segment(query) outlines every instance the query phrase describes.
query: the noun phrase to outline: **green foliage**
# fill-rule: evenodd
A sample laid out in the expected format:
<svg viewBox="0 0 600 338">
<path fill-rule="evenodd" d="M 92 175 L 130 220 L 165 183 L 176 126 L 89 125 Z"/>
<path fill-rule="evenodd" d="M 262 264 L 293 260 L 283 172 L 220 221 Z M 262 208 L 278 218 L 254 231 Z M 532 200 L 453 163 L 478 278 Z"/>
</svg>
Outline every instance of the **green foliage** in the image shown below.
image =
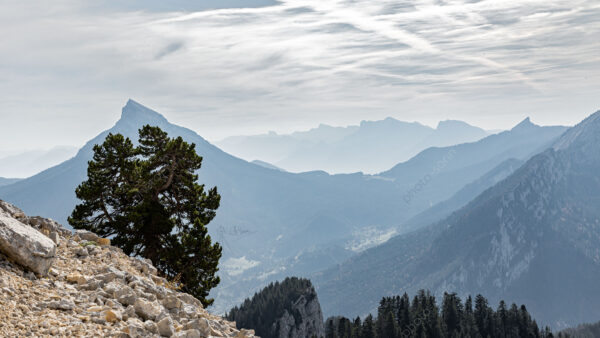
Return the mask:
<svg viewBox="0 0 600 338">
<path fill-rule="evenodd" d="M 308 303 L 310 302 L 317 296 L 310 280 L 293 277 L 285 279 L 283 282 L 277 282 L 269 284 L 266 288 L 257 293 L 250 299 L 246 299 L 240 307 L 235 307 L 227 314 L 226 318 L 231 321 L 235 321 L 238 328 L 249 328 L 254 329 L 257 335 L 264 338 L 279 337 L 279 328 L 273 326 L 284 314 L 286 311 L 295 318 L 296 324 L 300 324 L 301 314 L 292 305 L 303 295 Z"/>
<path fill-rule="evenodd" d="M 555 337 L 549 328 L 540 330 L 524 306 L 518 307 L 514 304 L 508 310 L 504 302 L 500 303 L 497 312 L 488 306 L 488 302 L 483 296 L 479 295 L 475 298 L 475 305 L 474 310 L 471 297 L 467 298 L 464 302 L 455 294 L 444 294 L 441 307 L 437 307 L 435 297 L 428 292 L 420 291 L 413 299 L 411 304 L 407 295 L 383 298 L 380 302 L 376 320 L 369 314 L 361 325 L 360 317 L 352 322 L 343 317 L 332 317 L 326 320 L 326 338 L 432 338 L 436 337 L 453 338 L 523 337 L 542 338 Z M 568 337 L 562 333 L 559 337 Z"/>
<path fill-rule="evenodd" d="M 150 259 L 160 272 L 168 279 L 178 276 L 183 285 L 182 289 L 200 299 L 206 307 L 214 301 L 207 298 L 209 291 L 219 283 L 219 277 L 215 276 L 222 249 L 218 243 L 213 244 L 205 226 L 215 217 L 221 199 L 215 187 L 205 192 L 204 186 L 197 183 L 198 177 L 195 172 L 201 168 L 202 158 L 196 154 L 195 145 L 184 142 L 181 137 L 171 138 L 159 128 L 146 125 L 139 132 L 139 146 L 135 147 L 131 140 L 120 134 L 109 134 L 102 145 L 95 145 L 93 159 L 88 164 L 88 179 L 76 188 L 76 195 L 83 202 L 76 206 L 68 222 L 76 229 L 84 229 L 92 231 L 103 237 L 110 237 L 112 244 L 121 248 L 125 253 Z"/>
<path fill-rule="evenodd" d="M 95 242 L 91 241 L 85 241 L 80 243 L 80 246 L 84 247 L 91 246 L 96 246 L 97 244 Z"/>
</svg>

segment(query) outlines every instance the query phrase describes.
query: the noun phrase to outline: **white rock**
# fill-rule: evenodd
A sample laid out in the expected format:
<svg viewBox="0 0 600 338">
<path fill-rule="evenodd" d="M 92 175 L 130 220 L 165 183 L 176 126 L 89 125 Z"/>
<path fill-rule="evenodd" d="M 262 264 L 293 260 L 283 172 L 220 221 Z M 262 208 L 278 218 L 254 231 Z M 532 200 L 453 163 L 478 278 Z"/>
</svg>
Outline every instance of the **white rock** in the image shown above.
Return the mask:
<svg viewBox="0 0 600 338">
<path fill-rule="evenodd" d="M 58 232 L 54 232 L 56 231 L 50 233 L 49 238 L 57 245 L 59 245 L 60 241 L 60 237 L 58 233 Z"/>
<path fill-rule="evenodd" d="M 202 303 L 197 299 L 189 294 L 185 293 L 178 293 L 177 296 L 182 302 L 192 305 L 196 307 L 203 308 Z"/>
<path fill-rule="evenodd" d="M 172 319 L 168 316 L 161 320 L 157 323 L 158 327 L 158 331 L 160 335 L 168 337 L 170 337 L 174 334 L 175 330 Z"/>
<path fill-rule="evenodd" d="M 200 331 L 199 331 L 195 329 L 188 329 L 190 330 L 181 331 L 176 333 L 173 337 L 182 338 L 200 338 L 202 337 Z"/>
<path fill-rule="evenodd" d="M 56 251 L 56 246 L 54 242 L 33 228 L 20 222 L 14 218 L 5 216 L 8 213 L 4 213 L 5 215 L 0 215 L 0 251 L 17 263 L 30 269 L 39 275 L 46 276 L 53 263 Z"/>
<path fill-rule="evenodd" d="M 135 318 L 129 318 L 127 321 L 127 326 L 130 338 L 131 337 L 142 337 L 146 336 L 144 325 L 139 319 Z"/>
<path fill-rule="evenodd" d="M 14 218 L 24 218 L 26 217 L 23 211 L 15 206 L 11 204 L 4 201 L 0 200 L 0 216 L 4 216 Z"/>
<path fill-rule="evenodd" d="M 133 305 L 129 305 L 126 309 L 124 314 L 123 316 L 124 320 L 126 318 L 136 318 L 137 316 L 135 312 L 135 309 Z"/>
<path fill-rule="evenodd" d="M 158 327 L 156 323 L 150 320 L 148 320 L 144 322 L 144 329 L 154 334 L 157 334 L 158 332 Z"/>
<path fill-rule="evenodd" d="M 161 307 L 157 304 L 146 300 L 141 298 L 137 298 L 135 302 L 134 307 L 137 315 L 144 319 L 154 320 L 161 312 Z"/>
<path fill-rule="evenodd" d="M 75 307 L 75 305 L 72 301 L 62 299 L 64 300 L 57 301 L 53 301 L 49 303 L 48 303 L 47 307 L 51 309 L 57 309 L 66 311 L 71 310 Z"/>
<path fill-rule="evenodd" d="M 76 230 L 75 233 L 81 240 L 97 242 L 98 241 L 100 237 L 94 233 L 86 230 Z"/>
<path fill-rule="evenodd" d="M 76 248 L 75 251 L 76 255 L 78 256 L 85 257 L 89 255 L 89 254 L 86 248 L 79 246 L 81 247 Z"/>
<path fill-rule="evenodd" d="M 121 304 L 126 305 L 134 305 L 136 301 L 137 297 L 135 293 L 131 288 L 127 286 L 123 286 L 123 287 L 114 292 L 114 296 Z"/>
<path fill-rule="evenodd" d="M 168 309 L 180 309 L 182 305 L 181 301 L 177 296 L 173 295 L 168 295 L 170 296 L 165 297 L 162 301 L 163 306 Z"/>
<path fill-rule="evenodd" d="M 184 328 L 187 329 L 195 329 L 205 336 L 206 336 L 212 333 L 213 331 L 210 325 L 208 320 L 205 318 L 199 318 L 191 321 L 186 324 Z"/>
</svg>

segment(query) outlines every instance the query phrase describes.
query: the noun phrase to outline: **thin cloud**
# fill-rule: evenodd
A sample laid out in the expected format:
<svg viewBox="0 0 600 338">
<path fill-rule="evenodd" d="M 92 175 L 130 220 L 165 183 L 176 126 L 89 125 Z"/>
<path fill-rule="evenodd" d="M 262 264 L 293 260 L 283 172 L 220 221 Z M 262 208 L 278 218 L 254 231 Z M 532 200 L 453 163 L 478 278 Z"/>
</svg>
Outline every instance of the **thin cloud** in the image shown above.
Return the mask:
<svg viewBox="0 0 600 338">
<path fill-rule="evenodd" d="M 355 1 L 286 0 L 275 6 L 252 8 L 235 8 L 196 12 L 122 11 L 96 12 L 74 0 L 58 0 L 41 5 L 33 0 L 8 0 L 0 14 L 0 29 L 5 33 L 0 49 L 0 101 L 3 107 L 0 142 L 4 148 L 31 148 L 41 141 L 18 132 L 17 126 L 27 124 L 32 134 L 43 135 L 49 144 L 79 144 L 113 123 L 126 99 L 132 97 L 166 114 L 173 121 L 191 127 L 210 139 L 273 130 L 284 132 L 312 127 L 322 122 L 337 125 L 349 124 L 391 116 L 433 124 L 444 118 L 463 119 L 486 128 L 507 128 L 526 115 L 547 124 L 572 123 L 598 108 L 595 89 L 600 85 L 600 21 L 600 3 L 590 0 L 429 1 Z M 77 124 L 77 131 L 67 126 Z"/>
</svg>

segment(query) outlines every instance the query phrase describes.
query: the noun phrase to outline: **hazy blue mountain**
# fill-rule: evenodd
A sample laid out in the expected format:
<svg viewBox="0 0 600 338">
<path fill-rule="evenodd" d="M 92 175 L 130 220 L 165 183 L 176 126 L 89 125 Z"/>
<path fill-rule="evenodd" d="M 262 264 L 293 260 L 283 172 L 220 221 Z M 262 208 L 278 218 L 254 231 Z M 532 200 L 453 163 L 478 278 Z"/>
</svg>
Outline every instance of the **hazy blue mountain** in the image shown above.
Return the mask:
<svg viewBox="0 0 600 338">
<path fill-rule="evenodd" d="M 58 164 L 66 160 L 75 155 L 78 149 L 76 147 L 66 146 L 60 146 L 47 150 L 33 150 L 0 158 L 0 175 L 6 177 L 16 177 L 23 178 L 32 176 L 48 168 Z"/>
<path fill-rule="evenodd" d="M 22 179 L 14 178 L 6 178 L 0 177 L 0 186 L 10 185 L 10 184 L 18 182 L 18 181 Z"/>
<path fill-rule="evenodd" d="M 396 237 L 382 245 L 367 251 L 334 268 L 319 274 L 314 280 L 325 314 L 340 313 L 347 315 L 361 314 L 375 308 L 381 295 L 415 291 L 422 288 L 433 290 L 439 295 L 445 291 L 456 292 L 460 295 L 481 293 L 489 296 L 491 304 L 503 299 L 508 302 L 525 303 L 534 317 L 557 328 L 597 319 L 600 308 L 600 200 L 597 193 L 600 189 L 600 111 L 562 135 L 551 147 L 530 159 L 512 174 L 442 221 L 408 234 Z"/>
<path fill-rule="evenodd" d="M 398 163 L 409 159 L 424 149 L 434 146 L 442 147 L 462 143 L 476 141 L 488 135 L 486 131 L 459 121 L 443 121 L 434 129 L 415 122 L 411 123 L 399 121 L 392 118 L 378 121 L 362 121 L 360 126 L 334 127 L 323 125 L 305 132 L 298 132 L 287 135 L 280 135 L 273 133 L 263 135 L 231 137 L 217 143 L 223 149 L 235 155 L 249 160 L 258 159 L 266 161 L 289 171 L 298 172 L 316 170 L 323 170 L 333 173 L 342 173 L 357 172 L 374 173 L 386 170 Z"/>
<path fill-rule="evenodd" d="M 270 163 L 259 160 L 255 160 L 250 163 L 255 164 L 261 166 L 265 168 L 282 171 L 286 171 L 282 169 L 271 164 Z"/>
<path fill-rule="evenodd" d="M 418 229 L 443 219 L 448 216 L 453 212 L 461 208 L 467 204 L 473 199 L 487 189 L 493 186 L 510 175 L 520 167 L 524 161 L 511 158 L 503 162 L 473 182 L 466 185 L 447 200 L 440 202 L 420 213 L 408 220 L 402 225 L 401 230 L 406 232 Z"/>
<path fill-rule="evenodd" d="M 548 147 L 553 141 L 565 131 L 566 127 L 559 126 L 553 127 L 542 127 L 531 123 L 530 118 L 526 119 L 510 130 L 489 136 L 477 142 L 465 143 L 449 147 L 434 147 L 426 149 L 408 161 L 400 163 L 389 170 L 377 175 L 382 178 L 391 180 L 402 190 L 407 192 L 400 202 L 406 205 L 410 213 L 418 213 L 440 202 L 450 198 L 466 185 L 483 176 L 508 159 L 527 160 L 533 155 Z"/>
<path fill-rule="evenodd" d="M 305 151 L 309 151 L 316 146 L 330 144 L 339 141 L 358 130 L 358 126 L 336 127 L 322 124 L 315 128 L 305 131 L 301 131 L 288 134 L 278 134 L 274 132 L 270 132 L 266 134 L 247 136 L 231 136 L 215 144 L 228 153 L 250 161 L 258 159 L 273 164 L 288 158 L 292 153 Z M 317 165 L 306 171 L 322 169 Z"/>
<path fill-rule="evenodd" d="M 0 188 L 0 198 L 20 206 L 25 212 L 53 218 L 64 224 L 76 203 L 74 188 L 86 178 L 87 161 L 91 158 L 93 145 L 102 142 L 109 132 L 124 134 L 135 140 L 139 128 L 144 124 L 158 125 L 172 136 L 178 135 L 195 144 L 198 152 L 204 159 L 199 181 L 210 186 L 217 186 L 222 196 L 222 204 L 215 219 L 209 226 L 210 235 L 224 246 L 224 254 L 221 264 L 222 285 L 215 291 L 217 309 L 224 310 L 239 302 L 269 282 L 290 274 L 309 274 L 345 260 L 357 252 L 385 241 L 395 234 L 400 224 L 435 203 L 445 200 L 466 184 L 485 174 L 482 168 L 495 168 L 496 157 L 489 160 L 494 164 L 460 167 L 461 175 L 455 177 L 458 182 L 431 181 L 430 185 L 439 184 L 439 189 L 447 194 L 437 194 L 435 186 L 428 197 L 408 203 L 404 201 L 407 191 L 414 183 L 397 178 L 365 175 L 359 173 L 332 175 L 319 171 L 296 174 L 275 170 L 247 162 L 223 152 L 192 131 L 169 123 L 163 116 L 133 101 L 129 101 L 123 109 L 122 116 L 114 127 L 91 140 L 71 159 L 22 181 Z M 506 132 L 501 140 L 519 151 L 512 152 L 491 142 L 485 152 L 501 158 L 505 152 L 510 157 L 517 157 L 525 149 L 531 151 L 554 138 L 554 128 L 535 127 L 531 132 L 538 141 L 531 143 L 529 134 Z M 436 165 L 436 157 L 433 162 L 421 162 L 420 166 L 413 166 L 415 173 L 406 176 L 414 177 L 427 172 Z"/>
</svg>

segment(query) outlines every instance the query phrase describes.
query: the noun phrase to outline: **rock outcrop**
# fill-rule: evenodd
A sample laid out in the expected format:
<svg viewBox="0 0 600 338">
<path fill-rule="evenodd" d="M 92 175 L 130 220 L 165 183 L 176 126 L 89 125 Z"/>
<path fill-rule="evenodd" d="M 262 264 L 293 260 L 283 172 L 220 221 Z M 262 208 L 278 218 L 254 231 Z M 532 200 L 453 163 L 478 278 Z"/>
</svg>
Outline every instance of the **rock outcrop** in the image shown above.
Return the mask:
<svg viewBox="0 0 600 338">
<path fill-rule="evenodd" d="M 264 338 L 293 338 L 326 337 L 323 322 L 323 316 L 316 292 L 310 280 L 294 277 L 290 277 L 281 282 L 272 283 L 256 294 L 252 298 L 245 301 L 238 307 L 234 307 L 227 315 L 227 319 L 236 321 L 239 326 L 254 328 L 259 335 Z"/>
<path fill-rule="evenodd" d="M 19 264 L 29 269 L 39 275 L 45 276 L 50 268 L 54 260 L 56 249 L 56 245 L 52 240 L 30 226 L 24 223 L 27 219 L 24 213 L 17 208 L 0 200 L 0 252 L 4 253 L 7 257 Z"/>
<path fill-rule="evenodd" d="M 235 323 L 209 313 L 202 306 L 200 301 L 190 295 L 172 289 L 168 281 L 157 275 L 157 271 L 149 261 L 126 256 L 119 248 L 108 245 L 108 241 L 88 232 L 78 232 L 74 235 L 54 221 L 38 217 L 28 217 L 19 209 L 0 200 L 0 290 L 0 337 L 48 336 L 157 337 L 255 337 L 252 330 L 237 329 Z"/>
<path fill-rule="evenodd" d="M 325 333 L 323 325 L 323 316 L 319 302 L 314 290 L 310 290 L 310 295 L 302 295 L 293 303 L 291 312 L 285 310 L 283 315 L 272 325 L 272 332 L 278 332 L 278 337 L 283 338 L 288 338 L 321 337 L 325 337 Z"/>
</svg>

